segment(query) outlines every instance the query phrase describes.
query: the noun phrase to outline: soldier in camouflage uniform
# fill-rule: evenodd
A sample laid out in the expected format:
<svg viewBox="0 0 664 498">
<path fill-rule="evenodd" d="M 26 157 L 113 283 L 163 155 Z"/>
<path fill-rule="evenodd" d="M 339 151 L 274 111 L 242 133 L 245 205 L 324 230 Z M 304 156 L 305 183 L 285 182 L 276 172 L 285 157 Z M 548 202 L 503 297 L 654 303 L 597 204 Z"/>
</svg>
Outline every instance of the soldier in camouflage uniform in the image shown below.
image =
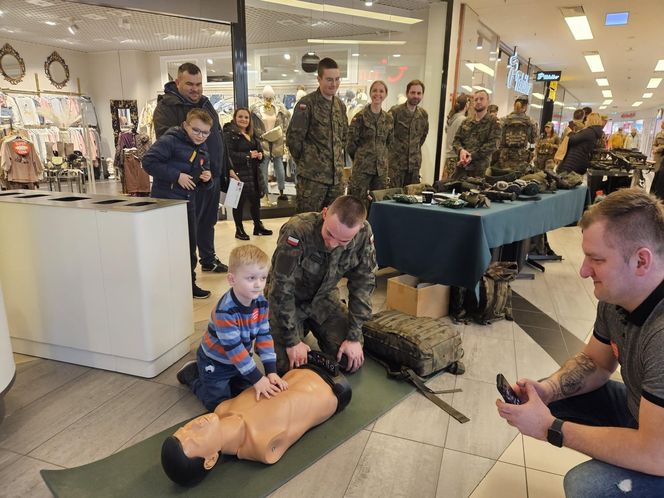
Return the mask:
<svg viewBox="0 0 664 498">
<path fill-rule="evenodd" d="M 497 149 L 501 134 L 500 124 L 497 118 L 487 112 L 489 99 L 487 91 L 477 90 L 473 97 L 475 115 L 467 118 L 463 122 L 458 130 L 453 142 L 454 149 L 459 158 L 459 162 L 451 179 L 457 180 L 468 176 L 475 177 L 484 177 L 487 169 L 490 165 L 492 155 Z"/>
<path fill-rule="evenodd" d="M 661 131 L 657 133 L 653 142 L 652 147 L 652 156 L 655 163 L 654 171 L 657 172 L 660 170 L 660 166 L 663 158 L 664 158 L 664 120 L 661 125 Z"/>
<path fill-rule="evenodd" d="M 528 104 L 528 99 L 527 95 L 520 95 L 515 99 L 514 106 L 514 111 L 507 116 L 503 118 L 501 123 L 502 131 L 500 146 L 500 169 L 506 170 L 516 171 L 520 173 L 524 173 L 533 158 L 528 148 L 530 144 L 534 144 L 537 139 L 537 126 L 526 113 Z"/>
<path fill-rule="evenodd" d="M 357 370 L 364 362 L 362 324 L 373 316 L 371 296 L 375 288 L 376 259 L 371 228 L 366 219 L 366 210 L 361 202 L 353 196 L 341 196 L 321 213 L 297 214 L 282 226 L 275 251 L 265 293 L 270 303 L 270 325 L 277 357 L 277 370 L 281 373 L 306 362 L 308 347 L 303 341 L 308 331 L 312 330 L 322 350 L 340 360 L 343 353 L 348 357 L 348 370 Z M 343 277 L 347 277 L 348 309 L 341 302 L 337 285 Z"/>
<path fill-rule="evenodd" d="M 535 166 L 538 171 L 553 170 L 555 165 L 554 161 L 554 157 L 560 143 L 560 137 L 555 132 L 552 122 L 547 122 L 544 127 L 544 131 L 543 136 L 538 139 L 535 149 Z"/>
<path fill-rule="evenodd" d="M 391 108 L 389 113 L 393 120 L 394 129 L 392 142 L 389 148 L 389 176 L 392 187 L 402 187 L 420 182 L 420 171 L 422 159 L 421 148 L 425 141 L 429 130 L 428 114 L 425 110 L 418 106 L 422 99 L 424 91 L 424 84 L 418 80 L 413 80 L 407 84 L 407 101 L 403 104 L 397 105 Z"/>
<path fill-rule="evenodd" d="M 371 104 L 365 107 L 353 117 L 349 129 L 346 149 L 353 162 L 352 170 L 348 193 L 359 198 L 367 205 L 367 191 L 372 190 L 379 190 L 387 188 L 388 162 L 388 148 L 392 139 L 393 124 L 391 115 L 382 110 L 381 105 L 387 94 L 387 86 L 383 81 L 377 80 L 372 83 L 370 90 Z"/>
<path fill-rule="evenodd" d="M 337 63 L 328 57 L 319 61 L 318 70 L 319 88 L 314 92 L 300 99 L 295 108 L 291 122 L 287 131 L 286 140 L 288 148 L 298 167 L 296 201 L 297 213 L 319 211 L 330 204 L 343 193 L 342 173 L 345 163 L 344 150 L 348 129 L 345 104 L 335 95 L 340 83 L 340 74 Z"/>
</svg>

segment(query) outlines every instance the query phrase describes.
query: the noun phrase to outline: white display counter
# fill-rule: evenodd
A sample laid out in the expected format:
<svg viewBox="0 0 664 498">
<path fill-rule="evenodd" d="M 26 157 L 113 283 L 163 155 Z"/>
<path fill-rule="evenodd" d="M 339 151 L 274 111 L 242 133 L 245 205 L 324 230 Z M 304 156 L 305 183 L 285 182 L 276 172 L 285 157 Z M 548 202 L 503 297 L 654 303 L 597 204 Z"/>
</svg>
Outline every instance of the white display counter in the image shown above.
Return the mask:
<svg viewBox="0 0 664 498">
<path fill-rule="evenodd" d="M 6 310 L 4 304 L 2 286 L 0 283 L 0 424 L 4 417 L 4 404 L 3 397 L 10 388 L 14 380 L 16 370 L 10 341 L 9 330 L 6 317 Z"/>
<path fill-rule="evenodd" d="M 187 223 L 185 202 L 143 198 L 19 190 L 0 192 L 0 282 L 4 290 L 7 315 L 12 345 L 15 352 L 146 377 L 154 377 L 187 353 L 193 328 L 193 312 Z"/>
</svg>

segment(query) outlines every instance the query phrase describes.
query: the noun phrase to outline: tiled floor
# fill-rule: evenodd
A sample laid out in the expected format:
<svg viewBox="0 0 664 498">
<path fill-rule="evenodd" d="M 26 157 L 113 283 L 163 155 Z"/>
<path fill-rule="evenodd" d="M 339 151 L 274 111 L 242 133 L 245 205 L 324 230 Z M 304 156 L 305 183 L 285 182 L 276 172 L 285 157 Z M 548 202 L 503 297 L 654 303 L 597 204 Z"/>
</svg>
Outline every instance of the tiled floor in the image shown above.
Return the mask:
<svg viewBox="0 0 664 498">
<path fill-rule="evenodd" d="M 321 497 L 363 496 L 446 497 L 563 497 L 562 477 L 568 469 L 585 459 L 582 455 L 524 437 L 498 417 L 494 403 L 496 398 L 495 375 L 501 371 L 511 382 L 520 377 L 540 378 L 552 372 L 569 354 L 578 350 L 591 331 L 596 303 L 590 283 L 581 280 L 577 272 L 581 260 L 580 233 L 576 228 L 563 228 L 550 234 L 550 244 L 565 260 L 547 263 L 545 274 L 538 273 L 534 280 L 514 281 L 515 322 L 501 321 L 490 326 L 462 325 L 467 372 L 462 376 L 443 375 L 430 382 L 438 389 L 460 388 L 464 391 L 443 397 L 472 419 L 462 426 L 417 392 L 276 491 L 272 497 L 316 496 Z M 50 494 L 39 476 L 38 469 L 76 466 L 121 450 L 165 428 L 205 411 L 194 396 L 176 382 L 175 371 L 194 355 L 190 354 L 155 378 L 149 380 L 16 354 L 17 381 L 6 397 L 7 416 L 0 429 L 0 496 L 46 496 Z M 228 288 L 225 274 L 201 273 L 198 285 L 213 292 L 211 299 L 194 301 L 194 318 L 198 332 L 191 337 L 193 352 L 215 300 Z M 229 251 L 240 242 L 233 238 L 234 227 L 227 221 L 218 223 L 217 246 L 222 261 L 227 261 Z M 382 270 L 373 300 L 375 312 L 385 305 L 386 280 L 393 272 Z M 251 241 L 271 254 L 277 237 L 252 237 Z M 266 226 L 277 232 L 284 219 L 265 220 Z"/>
</svg>

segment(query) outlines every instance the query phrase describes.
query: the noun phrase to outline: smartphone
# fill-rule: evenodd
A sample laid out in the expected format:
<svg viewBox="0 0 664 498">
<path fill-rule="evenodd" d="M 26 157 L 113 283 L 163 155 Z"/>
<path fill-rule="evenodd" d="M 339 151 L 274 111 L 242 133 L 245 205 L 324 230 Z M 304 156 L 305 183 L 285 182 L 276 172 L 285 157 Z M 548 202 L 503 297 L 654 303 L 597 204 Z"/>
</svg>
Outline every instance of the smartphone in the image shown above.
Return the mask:
<svg viewBox="0 0 664 498">
<path fill-rule="evenodd" d="M 505 402 L 511 404 L 520 405 L 521 403 L 518 397 L 513 389 L 506 379 L 502 373 L 498 373 L 496 379 L 497 389 L 502 396 Z"/>
</svg>

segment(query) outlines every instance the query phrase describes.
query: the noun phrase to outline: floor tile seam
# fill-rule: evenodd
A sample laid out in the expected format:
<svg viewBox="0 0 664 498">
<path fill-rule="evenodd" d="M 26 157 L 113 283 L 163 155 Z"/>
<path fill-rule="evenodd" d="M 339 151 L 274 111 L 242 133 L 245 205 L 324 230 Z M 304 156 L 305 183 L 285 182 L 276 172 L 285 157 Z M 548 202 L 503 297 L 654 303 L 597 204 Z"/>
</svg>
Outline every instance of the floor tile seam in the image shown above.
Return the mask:
<svg viewBox="0 0 664 498">
<path fill-rule="evenodd" d="M 373 432 L 373 428 L 369 431 L 369 436 L 367 437 L 362 449 L 359 453 L 354 466 L 347 483 L 342 496 L 345 497 L 348 492 L 350 486 L 354 476 L 357 470 L 357 468 L 365 452 L 370 439 Z"/>
<path fill-rule="evenodd" d="M 416 440 L 411 438 L 399 436 L 397 435 L 391 434 L 377 430 L 372 429 L 373 434 L 374 433 L 390 437 L 415 443 L 420 444 L 439 449 L 443 449 L 446 447 L 439 445 Z M 448 415 L 449 418 L 453 418 L 451 417 Z"/>
<path fill-rule="evenodd" d="M 167 411 L 177 404 L 181 400 L 188 394 L 183 391 L 182 395 L 175 401 L 160 413 L 153 418 L 149 423 L 140 429 L 132 435 L 110 454 L 115 454 L 119 451 L 130 441 L 137 435 L 148 427 L 153 423 Z"/>
<path fill-rule="evenodd" d="M 21 458 L 17 459 L 16 461 L 11 463 L 10 466 L 11 466 L 18 462 L 24 458 L 28 458 L 39 462 L 58 467 L 60 469 L 66 469 L 70 468 L 44 459 L 29 455 L 21 455 Z"/>
<path fill-rule="evenodd" d="M 114 396 L 101 404 L 91 409 L 63 428 L 44 441 L 39 444 L 35 447 L 29 450 L 26 454 L 26 456 L 31 456 L 31 458 L 36 458 L 30 455 L 32 453 L 66 430 L 73 425 L 100 408 L 113 401 L 119 396 L 126 391 L 138 381 L 138 379 L 134 379 L 128 386 L 120 391 Z"/>
<path fill-rule="evenodd" d="M 532 470 L 552 475 L 557 476 L 563 477 L 568 473 L 566 472 L 561 474 L 550 470 L 545 470 L 540 468 L 534 467 L 530 467 L 527 465 L 525 466 L 526 470 Z"/>
<path fill-rule="evenodd" d="M 501 463 L 517 467 L 521 467 L 521 466 L 508 462 L 504 462 L 499 460 L 495 460 L 493 464 L 485 474 L 481 480 L 479 481 L 468 495 L 468 497 L 472 496 L 473 494 L 482 483 L 487 478 L 489 474 L 494 468 L 498 463 Z M 527 491 L 527 485 L 526 487 L 526 493 Z M 525 473 L 525 469 L 524 467 L 524 471 Z"/>
</svg>

